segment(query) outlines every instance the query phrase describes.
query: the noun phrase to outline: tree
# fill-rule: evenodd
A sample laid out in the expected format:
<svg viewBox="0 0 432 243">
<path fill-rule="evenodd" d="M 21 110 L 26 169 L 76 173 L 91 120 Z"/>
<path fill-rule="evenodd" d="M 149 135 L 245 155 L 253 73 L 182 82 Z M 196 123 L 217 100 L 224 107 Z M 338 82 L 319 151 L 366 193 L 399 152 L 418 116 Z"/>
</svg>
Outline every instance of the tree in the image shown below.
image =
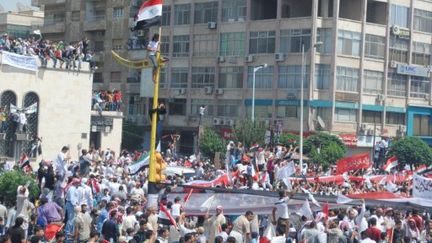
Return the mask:
<svg viewBox="0 0 432 243">
<path fill-rule="evenodd" d="M 237 140 L 241 142 L 246 146 L 250 146 L 255 142 L 259 144 L 264 144 L 265 135 L 266 129 L 265 124 L 261 122 L 253 122 L 249 120 L 244 120 L 246 121 L 237 122 L 234 128 L 234 135 Z"/>
<path fill-rule="evenodd" d="M 287 147 L 291 147 L 289 146 L 295 147 L 299 145 L 300 138 L 299 135 L 294 134 L 290 133 L 286 133 L 288 134 L 282 134 L 279 138 L 279 143 L 282 144 Z"/>
<path fill-rule="evenodd" d="M 17 189 L 19 185 L 24 185 L 30 182 L 29 187 L 29 197 L 38 198 L 39 194 L 39 188 L 36 182 L 35 178 L 25 174 L 22 171 L 14 170 L 12 171 L 5 172 L 0 175 L 0 191 L 2 192 L 1 196 L 5 202 L 12 203 L 13 205 L 16 203 Z"/>
<path fill-rule="evenodd" d="M 311 162 L 317 163 L 322 165 L 325 170 L 331 165 L 336 163 L 339 159 L 343 158 L 346 152 L 346 148 L 342 141 L 336 136 L 325 133 L 319 133 L 310 136 L 305 140 L 304 145 L 304 153 L 313 161 Z"/>
<path fill-rule="evenodd" d="M 398 164 L 403 167 L 409 164 L 412 170 L 414 166 L 423 165 L 423 164 L 428 166 L 432 164 L 432 150 L 424 141 L 419 138 L 415 137 L 404 137 L 397 141 L 392 144 L 391 145 L 388 153 L 389 157 L 394 156 L 398 159 Z"/>
<path fill-rule="evenodd" d="M 210 158 L 214 158 L 216 152 L 221 152 L 219 153 L 224 154 L 226 149 L 226 143 L 218 133 L 214 130 L 210 128 L 205 128 L 203 133 L 199 141 L 200 149 L 200 150 L 205 156 Z"/>
<path fill-rule="evenodd" d="M 144 127 L 140 126 L 137 125 L 131 122 L 126 121 L 123 123 L 122 136 L 122 148 L 128 149 L 129 150 L 133 150 L 140 149 L 144 140 Z"/>
</svg>

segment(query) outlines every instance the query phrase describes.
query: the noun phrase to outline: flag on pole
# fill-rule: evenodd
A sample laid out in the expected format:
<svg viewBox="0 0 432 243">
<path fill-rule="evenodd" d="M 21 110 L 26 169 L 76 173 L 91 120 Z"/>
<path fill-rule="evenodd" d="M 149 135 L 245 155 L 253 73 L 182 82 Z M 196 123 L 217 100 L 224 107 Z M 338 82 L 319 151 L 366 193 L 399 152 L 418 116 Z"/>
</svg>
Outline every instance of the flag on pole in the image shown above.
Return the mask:
<svg viewBox="0 0 432 243">
<path fill-rule="evenodd" d="M 396 167 L 398 164 L 398 159 L 394 156 L 393 156 L 389 158 L 386 163 L 383 167 L 384 171 L 389 172 L 390 172 L 392 168 Z"/>
<path fill-rule="evenodd" d="M 133 29 L 133 30 L 137 30 L 141 29 L 150 28 L 151 26 L 160 25 L 161 21 L 162 13 L 163 0 L 146 0 L 141 6 L 135 18 L 135 25 Z"/>
</svg>

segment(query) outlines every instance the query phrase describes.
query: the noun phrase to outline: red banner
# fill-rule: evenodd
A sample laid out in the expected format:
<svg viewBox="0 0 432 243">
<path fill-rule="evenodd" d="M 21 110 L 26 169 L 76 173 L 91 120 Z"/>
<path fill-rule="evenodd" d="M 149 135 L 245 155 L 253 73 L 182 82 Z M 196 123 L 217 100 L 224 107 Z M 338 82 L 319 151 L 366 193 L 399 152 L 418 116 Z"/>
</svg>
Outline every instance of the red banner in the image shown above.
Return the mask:
<svg viewBox="0 0 432 243">
<path fill-rule="evenodd" d="M 362 169 L 366 169 L 370 167 L 372 164 L 370 160 L 370 156 L 369 153 L 362 153 L 364 154 L 360 154 L 354 155 L 350 157 L 344 158 L 338 161 L 336 170 L 337 169 L 336 173 L 339 174 L 343 174 L 344 172 Z"/>
</svg>

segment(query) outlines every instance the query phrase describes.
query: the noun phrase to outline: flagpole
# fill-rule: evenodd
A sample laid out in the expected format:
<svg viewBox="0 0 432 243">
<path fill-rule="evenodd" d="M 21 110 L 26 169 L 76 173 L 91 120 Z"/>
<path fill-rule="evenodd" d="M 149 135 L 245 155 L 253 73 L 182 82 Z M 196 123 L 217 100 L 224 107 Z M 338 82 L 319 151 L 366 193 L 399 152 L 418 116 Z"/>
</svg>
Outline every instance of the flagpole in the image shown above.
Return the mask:
<svg viewBox="0 0 432 243">
<path fill-rule="evenodd" d="M 154 111 L 151 116 L 151 130 L 150 149 L 150 153 L 149 172 L 148 177 L 149 185 L 148 183 L 149 195 L 149 206 L 157 206 L 157 202 L 158 190 L 156 187 L 156 158 L 155 153 L 156 147 L 157 123 L 158 111 L 157 113 L 158 106 L 159 86 L 161 65 L 162 63 L 160 52 L 160 43 L 162 31 L 162 27 L 159 27 L 159 32 L 158 49 L 156 53 L 156 58 L 157 62 L 156 73 L 154 83 L 154 93 L 152 109 Z"/>
</svg>

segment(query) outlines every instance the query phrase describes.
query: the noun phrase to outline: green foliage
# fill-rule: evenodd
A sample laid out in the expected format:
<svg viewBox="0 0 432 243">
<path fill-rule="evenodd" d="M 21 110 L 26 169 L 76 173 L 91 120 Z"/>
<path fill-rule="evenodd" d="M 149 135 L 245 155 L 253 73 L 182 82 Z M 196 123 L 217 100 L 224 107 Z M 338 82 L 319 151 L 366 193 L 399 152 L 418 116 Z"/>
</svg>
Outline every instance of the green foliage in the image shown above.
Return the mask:
<svg viewBox="0 0 432 243">
<path fill-rule="evenodd" d="M 225 154 L 226 147 L 226 143 L 218 133 L 214 130 L 210 128 L 205 128 L 204 131 L 199 140 L 200 150 L 205 156 L 210 158 L 214 158 L 216 152 L 220 152 L 221 154 Z"/>
<path fill-rule="evenodd" d="M 342 141 L 336 136 L 325 133 L 320 133 L 309 136 L 305 141 L 304 144 L 304 152 L 314 163 L 318 163 L 322 165 L 325 170 L 331 165 L 336 163 L 339 159 L 343 158 L 346 152 L 346 148 Z"/>
<path fill-rule="evenodd" d="M 408 164 L 412 167 L 424 164 L 428 166 L 432 164 L 432 150 L 424 141 L 419 138 L 415 137 L 405 137 L 391 144 L 389 151 L 389 156 L 397 156 L 399 166 L 404 166 Z"/>
<path fill-rule="evenodd" d="M 125 121 L 123 122 L 122 135 L 122 148 L 130 150 L 134 150 L 141 149 L 144 137 L 144 132 L 145 130 L 143 126 L 138 126 L 131 122 Z"/>
<path fill-rule="evenodd" d="M 289 146 L 295 147 L 299 145 L 300 138 L 299 135 L 294 134 L 290 133 L 286 133 L 288 134 L 282 134 L 279 138 L 279 143 L 280 143 L 287 147 L 291 147 Z"/>
<path fill-rule="evenodd" d="M 19 185 L 24 185 L 29 182 L 29 187 L 30 197 L 38 198 L 40 192 L 35 178 L 25 174 L 21 171 L 15 170 L 10 171 L 0 174 L 0 191 L 2 192 L 1 196 L 6 203 L 12 203 L 14 206 L 16 202 L 17 190 Z"/>
<path fill-rule="evenodd" d="M 237 122 L 234 128 L 234 135 L 236 139 L 244 144 L 244 145 L 249 146 L 253 144 L 255 142 L 259 144 L 264 144 L 264 140 L 265 136 L 266 128 L 264 123 L 255 121 L 256 122 L 253 122 L 249 120 L 243 120 L 245 121 Z"/>
</svg>

